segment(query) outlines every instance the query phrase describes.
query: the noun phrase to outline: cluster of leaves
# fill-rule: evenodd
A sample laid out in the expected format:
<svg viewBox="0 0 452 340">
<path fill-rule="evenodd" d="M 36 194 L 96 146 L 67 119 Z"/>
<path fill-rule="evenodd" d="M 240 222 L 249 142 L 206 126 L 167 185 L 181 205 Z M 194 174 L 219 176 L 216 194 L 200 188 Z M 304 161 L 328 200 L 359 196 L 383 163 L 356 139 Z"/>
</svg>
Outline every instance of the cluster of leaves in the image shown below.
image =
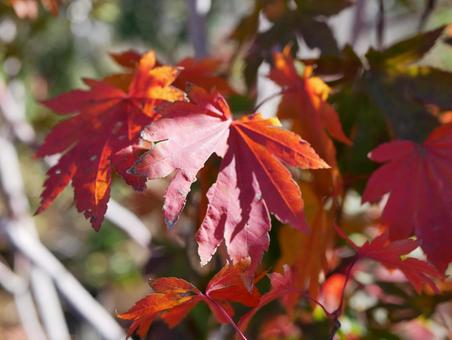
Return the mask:
<svg viewBox="0 0 452 340">
<path fill-rule="evenodd" d="M 162 318 L 170 327 L 178 324 L 198 302 L 205 301 L 219 322 L 230 322 L 242 338 L 249 322 L 256 313 L 274 300 L 281 300 L 292 323 L 302 300 L 321 306 L 331 323 L 331 335 L 337 331 L 344 306 L 345 291 L 362 259 L 374 260 L 391 270 L 400 270 L 418 293 L 424 290 L 429 294 L 444 294 L 438 286 L 451 260 L 452 126 L 444 112 L 452 109 L 452 73 L 416 64 L 436 43 L 444 28 L 421 34 L 380 51 L 371 49 L 363 60 L 349 47 L 331 49 L 332 34 L 323 18 L 337 13 L 349 5 L 349 1 L 295 1 L 297 8 L 290 8 L 285 1 L 256 2 L 256 9 L 230 36 L 238 42 L 238 50 L 248 44 L 244 74 L 249 85 L 253 84 L 258 66 L 266 59 L 273 65 L 268 77 L 282 88 L 278 116 L 290 129 L 284 129 L 278 118 L 266 118 L 258 113 L 236 116 L 228 103 L 237 94 L 220 74 L 222 62 L 212 59 L 196 60 L 188 58 L 173 66 L 160 64 L 153 51 L 142 54 L 132 51 L 111 55 L 125 71 L 99 80 L 86 79 L 87 90 L 74 90 L 44 102 L 47 107 L 65 117 L 48 135 L 36 154 L 38 158 L 61 153 L 60 159 L 48 172 L 38 212 L 45 210 L 71 181 L 77 207 L 98 231 L 107 208 L 114 172 L 137 191 L 145 190 L 146 181 L 173 175 L 164 195 L 163 214 L 169 229 L 176 225 L 194 182 L 201 181 L 201 195 L 208 198 L 199 208 L 203 216 L 196 234 L 200 263 L 205 266 L 223 246 L 224 268 L 211 279 L 204 293 L 187 281 L 176 278 L 161 278 L 150 281 L 153 292 L 118 317 L 133 321 L 128 335 L 135 332 L 144 337 L 155 318 Z M 367 182 L 362 201 L 376 203 L 389 193 L 382 215 L 380 234 L 362 246 L 355 245 L 337 224 L 344 225 L 344 201 L 349 190 L 362 191 L 362 179 Z M 263 276 L 262 259 L 269 246 L 271 225 L 278 227 L 281 255 L 270 277 L 270 289 L 260 293 L 256 285 Z M 283 47 L 289 42 L 295 42 L 300 34 L 308 46 L 321 48 L 322 55 L 316 60 L 298 60 L 293 57 L 294 47 Z M 262 11 L 274 24 L 270 30 L 256 35 L 258 15 Z M 202 169 L 211 158 L 222 158 L 213 180 Z M 348 257 L 342 256 L 336 234 L 347 241 L 356 254 Z M 366 162 L 365 155 L 370 151 L 370 160 L 384 164 L 372 173 L 373 166 L 354 167 L 355 162 Z M 235 324 L 233 304 L 237 302 L 250 308 Z M 408 256 L 419 245 L 427 256 L 426 261 Z M 336 76 L 329 85 L 320 76 Z M 272 327 L 282 327 L 283 323 L 279 319 Z M 384 143 L 384 135 L 396 140 Z M 285 331 L 297 333 L 296 326 Z M 272 223 L 270 213 L 279 221 Z"/>
</svg>

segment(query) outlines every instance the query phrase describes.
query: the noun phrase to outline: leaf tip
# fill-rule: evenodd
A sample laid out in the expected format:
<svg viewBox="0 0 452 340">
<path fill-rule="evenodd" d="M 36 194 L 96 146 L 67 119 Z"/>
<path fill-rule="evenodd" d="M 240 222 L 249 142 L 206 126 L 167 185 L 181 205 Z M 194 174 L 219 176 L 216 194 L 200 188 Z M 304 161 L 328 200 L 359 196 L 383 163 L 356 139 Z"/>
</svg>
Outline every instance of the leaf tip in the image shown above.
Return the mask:
<svg viewBox="0 0 452 340">
<path fill-rule="evenodd" d="M 172 230 L 177 221 L 177 217 L 176 219 L 171 219 L 165 216 L 164 218 L 164 222 L 167 226 L 169 230 Z M 164 205 L 163 210 L 163 211 L 167 210 L 164 208 L 166 208 Z"/>
</svg>

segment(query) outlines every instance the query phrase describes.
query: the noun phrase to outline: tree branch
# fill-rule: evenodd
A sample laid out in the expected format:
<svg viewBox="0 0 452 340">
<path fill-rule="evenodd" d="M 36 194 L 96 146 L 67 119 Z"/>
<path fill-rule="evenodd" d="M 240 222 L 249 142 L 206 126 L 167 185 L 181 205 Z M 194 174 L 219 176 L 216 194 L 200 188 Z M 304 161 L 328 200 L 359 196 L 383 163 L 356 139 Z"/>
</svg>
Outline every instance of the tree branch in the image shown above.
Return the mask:
<svg viewBox="0 0 452 340">
<path fill-rule="evenodd" d="M 113 199 L 110 199 L 105 217 L 112 223 L 122 230 L 133 240 L 138 244 L 147 249 L 151 243 L 152 235 L 148 228 L 144 224 L 136 215 Z"/>
<path fill-rule="evenodd" d="M 105 339 L 119 339 L 123 334 L 121 327 L 114 320 L 89 294 L 83 287 L 45 247 L 38 240 L 33 220 L 28 213 L 28 202 L 24 192 L 19 163 L 16 151 L 9 139 L 5 137 L 5 132 L 0 130 L 0 143 L 1 147 L 0 158 L 0 186 L 5 196 L 8 210 L 9 218 L 1 221 L 2 231 L 6 233 L 12 245 L 28 258 L 31 262 L 35 264 L 38 268 L 32 270 L 32 283 L 35 288 L 35 292 L 43 298 L 38 298 L 38 302 L 43 304 L 40 308 L 50 339 L 58 340 L 70 338 L 62 310 L 53 285 L 47 276 L 51 277 L 55 282 L 58 288 L 74 307 L 94 326 Z"/>
<path fill-rule="evenodd" d="M 187 0 L 188 14 L 189 14 L 188 21 L 188 27 L 191 41 L 194 48 L 195 56 L 197 58 L 202 58 L 208 56 L 207 47 L 207 38 L 205 18 L 205 13 L 201 13 L 199 9 L 199 2 L 201 1 L 205 2 L 210 0 Z"/>
<path fill-rule="evenodd" d="M 20 222 L 19 228 L 25 228 L 33 237 L 38 238 L 35 226 L 32 220 L 29 216 L 29 207 L 27 198 L 24 192 L 23 184 L 18 157 L 14 147 L 7 137 L 3 136 L 7 134 L 4 130 L 0 132 L 0 143 L 1 147 L 0 158 L 0 187 L 5 199 L 6 206 L 10 219 Z M 54 285 L 47 275 L 37 268 L 34 268 L 27 263 L 23 263 L 24 271 L 28 272 L 30 276 L 32 288 L 39 293 L 36 297 L 39 310 L 49 338 L 53 340 L 61 340 L 70 339 L 69 333 L 64 316 L 63 310 L 57 295 Z"/>
<path fill-rule="evenodd" d="M 0 112 L 3 113 L 3 117 L 8 125 L 10 126 L 15 138 L 19 141 L 27 145 L 33 149 L 37 148 L 38 143 L 36 142 L 34 129 L 27 121 L 25 115 L 25 110 L 24 106 L 20 104 L 21 101 L 16 100 L 13 95 L 0 79 Z M 138 244 L 146 248 L 149 246 L 152 236 L 151 232 L 138 217 L 130 211 L 111 198 L 109 204 L 105 217 L 109 220 L 117 227 L 122 230 L 134 240 Z M 46 164 L 51 167 L 50 163 L 47 159 Z"/>
<path fill-rule="evenodd" d="M 122 329 L 112 317 L 105 310 L 84 288 L 71 273 L 67 271 L 61 263 L 55 258 L 53 254 L 28 232 L 14 221 L 4 219 L 0 221 L 0 226 L 2 230 L 7 236 L 13 246 L 22 253 L 33 263 L 41 269 L 51 277 L 59 290 L 68 301 L 104 338 L 117 340 L 124 337 Z"/>
</svg>

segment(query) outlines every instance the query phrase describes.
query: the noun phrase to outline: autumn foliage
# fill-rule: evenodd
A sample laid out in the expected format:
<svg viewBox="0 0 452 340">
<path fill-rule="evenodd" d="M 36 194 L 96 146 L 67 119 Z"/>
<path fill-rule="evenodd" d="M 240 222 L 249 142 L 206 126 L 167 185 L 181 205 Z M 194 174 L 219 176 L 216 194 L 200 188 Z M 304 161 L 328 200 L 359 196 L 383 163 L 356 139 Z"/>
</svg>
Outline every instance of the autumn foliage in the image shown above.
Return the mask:
<svg viewBox="0 0 452 340">
<path fill-rule="evenodd" d="M 316 321 L 310 316 L 319 307 L 328 323 L 329 337 L 340 329 L 340 319 L 347 306 L 347 295 L 351 290 L 365 289 L 359 281 L 359 272 L 366 272 L 377 263 L 388 270 L 384 275 L 375 271 L 374 285 L 386 280 L 395 285 L 413 286 L 417 294 L 444 296 L 447 292 L 446 271 L 452 259 L 452 125 L 441 115 L 452 108 L 451 98 L 427 87 L 435 81 L 452 86 L 452 74 L 417 63 L 441 37 L 444 27 L 424 33 L 379 50 L 372 49 L 364 56 L 358 56 L 349 45 L 341 51 L 324 43 L 330 38 L 312 33 L 311 25 L 321 31 L 326 25 L 322 18 L 338 12 L 350 4 L 346 1 L 328 1 L 329 5 L 315 5 L 323 1 L 295 1 L 302 13 L 284 6 L 259 7 L 228 37 L 237 44 L 237 56 L 247 46 L 244 57 L 247 91 L 237 90 L 227 82 L 223 60 L 186 58 L 174 65 L 163 64 L 152 50 L 143 54 L 133 51 L 111 54 L 124 71 L 99 80 L 85 79 L 86 87 L 61 94 L 41 103 L 61 117 L 36 152 L 37 157 L 60 155 L 58 162 L 49 169 L 37 213 L 43 213 L 68 184 L 72 185 L 76 209 L 88 219 L 96 231 L 100 229 L 105 215 L 115 174 L 134 190 L 143 191 L 157 179 L 167 178 L 162 207 L 164 222 L 170 230 L 177 229 L 186 205 L 197 208 L 199 216 L 191 219 L 200 265 L 212 269 L 221 263 L 222 267 L 201 290 L 184 278 L 164 277 L 150 279 L 151 292 L 118 318 L 131 321 L 129 336 L 136 334 L 144 338 L 156 320 L 161 319 L 171 327 L 177 326 L 198 303 L 205 302 L 218 322 L 232 324 L 238 336 L 245 338 L 254 317 L 275 301 L 280 301 L 285 314 L 273 315 L 261 330 L 261 338 L 284 335 L 301 337 L 303 324 Z M 251 107 L 236 109 L 237 98 L 253 97 L 257 68 L 264 60 L 272 65 L 267 77 L 281 88 L 276 116 L 268 117 Z M 350 192 L 362 193 L 362 201 L 383 206 L 381 216 L 352 221 L 346 212 Z M 319 47 L 322 52 L 317 59 L 297 59 L 295 38 L 301 36 L 310 47 Z M 252 17 L 262 10 L 273 23 L 273 30 L 257 33 Z M 271 245 L 278 248 L 276 261 L 263 260 Z M 358 115 L 347 110 L 358 105 L 365 107 Z M 366 243 L 352 241 L 357 234 L 365 235 Z M 53 12 L 58 2 L 42 1 Z M 301 17 L 307 25 L 294 28 Z M 390 275 L 400 273 L 399 282 Z M 18 8 L 20 1 L 11 1 Z"/>
</svg>

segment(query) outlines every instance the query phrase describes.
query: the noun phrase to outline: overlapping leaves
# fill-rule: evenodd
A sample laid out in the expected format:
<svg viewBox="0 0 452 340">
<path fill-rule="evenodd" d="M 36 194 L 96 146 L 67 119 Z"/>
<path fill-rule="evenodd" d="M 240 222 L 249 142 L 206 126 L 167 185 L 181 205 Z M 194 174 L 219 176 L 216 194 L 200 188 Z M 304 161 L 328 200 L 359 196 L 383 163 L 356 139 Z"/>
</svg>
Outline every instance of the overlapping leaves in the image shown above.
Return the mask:
<svg viewBox="0 0 452 340">
<path fill-rule="evenodd" d="M 154 107 L 163 101 L 183 100 L 184 96 L 183 92 L 170 86 L 178 74 L 177 68 L 166 66 L 156 67 L 156 58 L 154 52 L 149 52 L 140 59 L 126 91 L 116 86 L 115 78 L 107 78 L 101 81 L 85 80 L 89 90 L 74 90 L 44 102 L 46 106 L 67 118 L 59 123 L 48 135 L 35 155 L 41 157 L 63 153 L 57 164 L 49 169 L 38 212 L 46 209 L 71 180 L 74 188 L 76 208 L 89 219 L 96 230 L 100 228 L 110 195 L 112 171 L 114 167 L 128 184 L 141 191 L 144 187 L 144 180 L 128 174 L 126 170 L 132 166 L 138 151 L 134 146 L 138 143 L 141 130 L 156 118 Z"/>
<path fill-rule="evenodd" d="M 250 42 L 245 57 L 244 77 L 249 87 L 253 87 L 256 81 L 258 68 L 264 60 L 271 63 L 273 51 L 277 50 L 288 44 L 298 46 L 298 41 L 301 37 L 309 48 L 318 48 L 325 55 L 335 55 L 339 53 L 339 48 L 332 32 L 325 18 L 329 16 L 335 15 L 352 4 L 352 1 L 346 0 L 308 1 L 295 1 L 295 5 L 288 0 L 256 0 L 253 12 L 242 20 L 234 30 L 230 37 L 238 42 L 239 48 L 243 46 L 246 42 Z M 270 28 L 258 33 L 258 19 L 261 11 L 273 24 Z"/>
<path fill-rule="evenodd" d="M 146 176 L 151 179 L 163 177 L 176 172 L 165 194 L 164 216 L 168 225 L 172 226 L 176 221 L 184 205 L 192 183 L 196 179 L 196 175 L 210 156 L 214 153 L 223 158 L 216 183 L 210 188 L 207 194 L 209 201 L 206 215 L 197 234 L 201 263 L 207 263 L 221 243 L 225 243 L 229 257 L 235 262 L 245 257 L 252 257 L 252 268 L 258 264 L 269 243 L 268 234 L 270 227 L 269 211 L 283 222 L 288 223 L 302 230 L 306 230 L 301 194 L 289 171 L 283 164 L 308 169 L 324 168 L 328 167 L 308 144 L 295 134 L 282 129 L 277 119 L 265 119 L 257 114 L 233 120 L 229 107 L 223 97 L 216 91 L 209 93 L 198 87 L 193 87 L 189 93 L 190 103 L 179 102 L 161 109 L 162 118 L 143 130 L 142 138 L 156 145 L 132 169 L 133 173 Z"/>
<path fill-rule="evenodd" d="M 387 230 L 382 233 L 369 242 L 364 243 L 362 246 L 358 246 L 346 236 L 342 230 L 336 227 L 336 229 L 343 239 L 344 238 L 358 254 L 358 258 L 369 258 L 379 262 L 389 269 L 398 269 L 403 272 L 406 277 L 419 293 L 426 285 L 435 291 L 438 290 L 433 280 L 441 278 L 441 274 L 429 263 L 407 255 L 417 248 L 419 244 L 416 240 L 410 239 L 399 240 L 391 242 Z"/>
<path fill-rule="evenodd" d="M 363 196 L 364 201 L 377 202 L 389 195 L 382 217 L 389 230 L 359 248 L 339 230 L 358 254 L 351 259 L 370 258 L 390 269 L 400 269 L 418 292 L 426 285 L 436 290 L 436 283 L 452 259 L 450 250 L 452 217 L 450 212 L 452 131 L 450 124 L 431 130 L 441 122 L 431 112 L 440 114 L 452 108 L 446 84 L 451 82 L 450 74 L 430 67 L 413 64 L 431 49 L 442 32 L 442 28 L 422 34 L 380 51 L 368 51 L 366 68 L 349 46 L 339 56 L 335 44 L 329 44 L 330 31 L 321 17 L 335 14 L 349 5 L 349 1 L 333 0 L 324 2 L 296 1 L 297 9 L 289 8 L 286 1 L 256 2 L 255 11 L 246 21 L 246 30 L 237 29 L 233 35 L 242 45 L 254 36 L 257 18 L 261 10 L 274 25 L 269 31 L 257 35 L 248 55 L 259 54 L 248 66 L 265 58 L 274 60 L 269 77 L 283 88 L 278 116 L 290 122 L 293 132 L 282 129 L 277 118 L 267 119 L 257 113 L 235 119 L 224 96 L 235 93 L 221 75 L 221 63 L 214 59 L 184 59 L 174 67 L 160 65 L 152 52 L 143 55 L 133 51 L 112 55 L 127 71 L 98 81 L 86 80 L 89 90 L 75 90 L 46 102 L 47 106 L 65 117 L 48 136 L 36 155 L 43 156 L 62 154 L 57 164 L 49 170 L 39 211 L 45 210 L 70 181 L 74 187 L 76 207 L 88 217 L 96 229 L 100 227 L 109 197 L 113 169 L 138 191 L 144 188 L 145 180 L 173 176 L 164 196 L 163 214 L 168 227 L 175 225 L 190 193 L 191 186 L 213 154 L 221 158 L 218 172 L 207 169 L 211 178 L 203 182 L 205 212 L 196 235 L 201 264 L 208 263 L 221 245 L 225 246 L 227 257 L 233 262 L 214 276 L 203 293 L 186 280 L 164 277 L 150 282 L 153 292 L 119 317 L 133 321 L 130 330 L 144 337 L 154 320 L 160 318 L 171 326 L 178 324 L 198 302 L 205 301 L 219 322 L 231 322 L 232 308 L 230 302 L 237 302 L 253 308 L 240 321 L 243 330 L 257 311 L 278 298 L 290 309 L 307 293 L 312 303 L 319 293 L 333 296 L 339 307 L 327 316 L 337 321 L 342 309 L 345 289 L 351 273 L 331 272 L 326 260 L 332 241 L 333 220 L 343 213 L 344 188 L 337 160 L 334 140 L 351 146 L 335 108 L 327 102 L 331 89 L 324 81 L 313 75 L 311 64 L 315 64 L 317 72 L 331 74 L 339 69 L 341 76 L 329 85 L 345 84 L 348 92 L 355 84 L 366 93 L 366 104 L 372 103 L 384 113 L 391 126 L 390 134 L 403 139 L 380 145 L 370 155 L 371 159 L 384 164 L 371 176 Z M 254 275 L 269 244 L 270 212 L 281 222 L 297 228 L 284 227 L 280 232 L 281 257 L 279 265 L 285 273 L 270 273 L 271 289 L 261 297 L 253 284 Z M 289 49 L 273 53 L 275 44 L 280 47 L 301 33 L 308 44 L 336 54 L 305 61 L 304 73 L 300 73 Z M 304 184 L 308 202 L 316 206 L 308 214 L 309 229 L 305 220 L 304 200 L 289 168 L 324 169 L 301 177 L 311 183 Z M 420 245 L 435 268 L 425 261 L 406 256 Z M 195 83 L 188 92 L 188 101 L 181 89 L 188 82 Z M 312 36 L 303 31 L 303 25 L 319 30 Z M 423 144 L 417 142 L 427 133 L 431 133 Z M 327 277 L 321 288 L 322 271 Z M 385 134 L 364 145 L 373 144 Z"/>
<path fill-rule="evenodd" d="M 244 261 L 233 265 L 228 264 L 213 277 L 208 284 L 204 294 L 192 284 L 182 279 L 170 277 L 150 280 L 149 284 L 153 292 L 139 301 L 128 311 L 118 315 L 119 318 L 133 321 L 129 328 L 128 336 L 136 332 L 144 338 L 155 319 L 160 318 L 166 322 L 170 327 L 174 327 L 201 301 L 205 302 L 220 323 L 233 322 L 231 318 L 234 311 L 230 303 L 236 302 L 249 307 L 255 306 L 259 303 L 260 295 L 256 288 L 248 289 L 244 283 L 244 274 L 249 263 Z"/>
</svg>

